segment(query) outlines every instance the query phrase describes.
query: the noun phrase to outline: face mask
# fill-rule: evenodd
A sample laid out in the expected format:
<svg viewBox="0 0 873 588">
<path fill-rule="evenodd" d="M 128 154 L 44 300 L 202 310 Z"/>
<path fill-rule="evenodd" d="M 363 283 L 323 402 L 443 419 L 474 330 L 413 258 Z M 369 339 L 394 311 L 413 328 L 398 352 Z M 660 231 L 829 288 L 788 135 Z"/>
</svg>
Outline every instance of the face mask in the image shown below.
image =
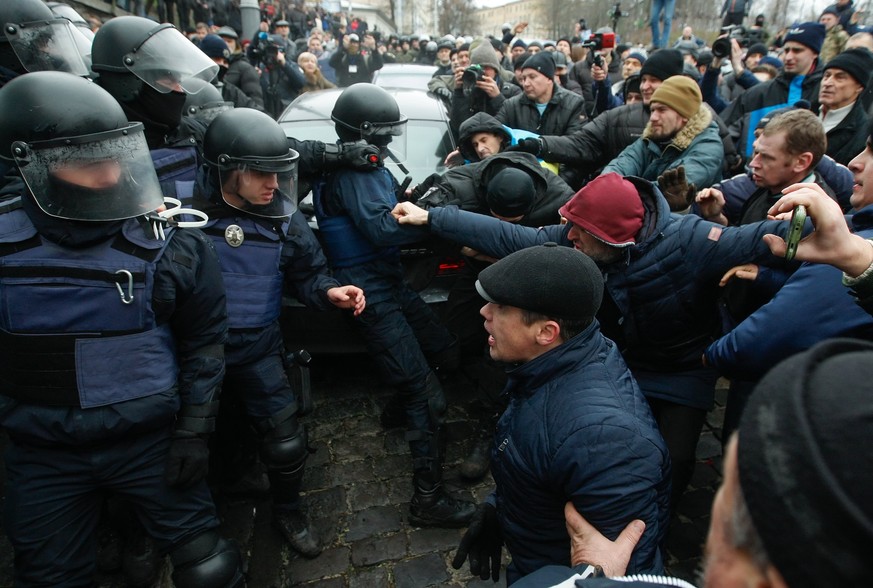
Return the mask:
<svg viewBox="0 0 873 588">
<path fill-rule="evenodd" d="M 171 92 L 164 94 L 158 92 L 146 84 L 143 84 L 143 88 L 135 101 L 138 110 L 150 120 L 163 125 L 172 130 L 178 127 L 181 121 L 186 95 L 178 92 Z"/>
</svg>

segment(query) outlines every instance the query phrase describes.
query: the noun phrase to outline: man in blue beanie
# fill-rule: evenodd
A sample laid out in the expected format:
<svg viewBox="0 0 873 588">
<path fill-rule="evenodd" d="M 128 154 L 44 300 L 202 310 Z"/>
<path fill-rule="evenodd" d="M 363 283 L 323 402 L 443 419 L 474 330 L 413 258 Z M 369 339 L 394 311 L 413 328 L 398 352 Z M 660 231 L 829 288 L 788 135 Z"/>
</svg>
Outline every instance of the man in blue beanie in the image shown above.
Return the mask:
<svg viewBox="0 0 873 588">
<path fill-rule="evenodd" d="M 761 118 L 771 111 L 791 105 L 802 99 L 809 101 L 817 112 L 819 87 L 822 75 L 822 65 L 818 59 L 825 36 L 825 26 L 815 22 L 806 22 L 792 27 L 785 35 L 783 45 L 783 69 L 775 79 L 751 87 L 721 113 L 722 118 L 729 127 L 740 154 L 747 159 L 751 157 L 754 140 L 754 131 Z"/>
</svg>

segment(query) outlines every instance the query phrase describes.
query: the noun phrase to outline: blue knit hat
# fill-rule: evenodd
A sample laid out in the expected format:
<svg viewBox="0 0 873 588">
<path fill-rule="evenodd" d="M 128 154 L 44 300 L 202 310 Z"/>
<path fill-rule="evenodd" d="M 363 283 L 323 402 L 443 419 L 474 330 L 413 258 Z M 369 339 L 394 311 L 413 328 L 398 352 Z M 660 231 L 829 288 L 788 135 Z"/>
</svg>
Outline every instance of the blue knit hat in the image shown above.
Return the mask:
<svg viewBox="0 0 873 588">
<path fill-rule="evenodd" d="M 820 52 L 826 33 L 824 25 L 816 22 L 805 22 L 791 28 L 784 37 L 783 44 L 792 41 L 805 45 L 817 54 Z"/>
</svg>

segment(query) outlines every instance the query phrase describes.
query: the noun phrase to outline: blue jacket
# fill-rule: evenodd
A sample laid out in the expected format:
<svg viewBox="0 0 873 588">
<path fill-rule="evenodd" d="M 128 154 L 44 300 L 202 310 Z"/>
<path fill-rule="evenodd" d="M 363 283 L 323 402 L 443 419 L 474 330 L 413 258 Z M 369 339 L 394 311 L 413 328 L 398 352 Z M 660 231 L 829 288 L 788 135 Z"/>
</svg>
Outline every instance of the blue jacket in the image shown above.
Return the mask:
<svg viewBox="0 0 873 588">
<path fill-rule="evenodd" d="M 691 382 L 680 374 L 705 374 L 700 358 L 718 331 L 718 279 L 729 269 L 744 262 L 775 262 L 762 238 L 767 233 L 785 234 L 788 222 L 770 221 L 737 227 L 726 227 L 708 222 L 694 215 L 671 215 L 667 202 L 653 184 L 637 178 L 629 178 L 638 186 L 645 210 L 643 227 L 636 237 L 637 243 L 628 249 L 625 261 L 605 267 L 606 295 L 599 314 L 605 334 L 619 343 L 629 366 L 637 379 L 646 378 L 640 385 L 646 395 L 707 410 L 713 402 L 713 390 L 706 378 L 692 378 Z M 570 226 L 552 225 L 538 229 L 520 226 L 449 207 L 430 210 L 430 226 L 436 234 L 499 258 L 519 249 L 549 241 L 572 247 L 567 237 Z M 678 386 L 675 377 L 683 378 Z"/>
<path fill-rule="evenodd" d="M 725 375 L 757 381 L 776 363 L 825 339 L 838 336 L 873 339 L 873 318 L 859 306 L 841 282 L 842 272 L 827 264 L 804 263 L 787 281 L 770 302 L 760 308 L 730 332 L 709 346 L 706 352 L 707 361 Z M 873 238 L 873 206 L 869 206 L 852 216 L 852 222 L 857 233 L 866 238 Z"/>
<path fill-rule="evenodd" d="M 569 564 L 569 541 L 564 520 L 564 504 L 571 499 L 581 514 L 613 541 L 630 521 L 638 517 L 646 522 L 646 532 L 632 555 L 627 571 L 659 573 L 664 569 L 659 547 L 664 537 L 669 519 L 670 469 L 668 452 L 647 404 L 614 343 L 602 336 L 596 321 L 583 332 L 558 347 L 510 371 L 506 391 L 511 400 L 497 427 L 492 455 L 492 471 L 496 485 L 496 506 L 506 545 L 513 559 L 508 582 L 548 564 Z"/>
</svg>

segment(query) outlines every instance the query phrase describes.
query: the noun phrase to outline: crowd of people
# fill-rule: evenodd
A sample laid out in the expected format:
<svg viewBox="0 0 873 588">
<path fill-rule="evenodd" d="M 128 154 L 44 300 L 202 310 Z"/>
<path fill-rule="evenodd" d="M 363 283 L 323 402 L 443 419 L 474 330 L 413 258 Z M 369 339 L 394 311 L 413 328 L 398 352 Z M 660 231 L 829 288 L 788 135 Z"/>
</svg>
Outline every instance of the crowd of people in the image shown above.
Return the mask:
<svg viewBox="0 0 873 588">
<path fill-rule="evenodd" d="M 866 585 L 871 571 L 870 434 L 873 315 L 873 35 L 860 29 L 849 0 L 825 8 L 818 22 L 796 23 L 770 38 L 761 19 L 739 36 L 749 3 L 724 1 L 725 33 L 709 46 L 687 26 L 668 49 L 669 25 L 652 45 L 617 43 L 612 30 L 589 31 L 581 21 L 559 41 L 524 39 L 527 23 L 503 24 L 501 34 L 485 38 L 381 35 L 359 19 L 283 4 L 262 3 L 263 22 L 252 38 L 244 38 L 233 4 L 158 0 L 162 21 L 175 7 L 183 30 L 137 15 L 99 22 L 87 52 L 60 41 L 82 35 L 39 0 L 6 0 L 0 7 L 0 337 L 0 424 L 9 438 L 4 526 L 14 549 L 17 585 L 89 585 L 95 573 L 98 535 L 121 511 L 128 535 L 154 544 L 152 555 L 169 556 L 177 587 L 244 586 L 246 569 L 238 545 L 220 536 L 207 473 L 212 462 L 225 481 L 245 479 L 261 463 L 272 500 L 272 522 L 295 552 L 316 559 L 324 547 L 309 522 L 301 493 L 309 447 L 305 415 L 310 403 L 290 375 L 299 359 L 285 353 L 279 319 L 287 293 L 316 310 L 344 312 L 362 335 L 382 383 L 398 391 L 381 416 L 384 427 L 405 427 L 410 454 L 410 525 L 467 528 L 452 564 L 497 582 L 508 549 L 507 584 L 610 586 L 604 575 L 644 574 L 637 582 L 663 583 L 665 538 L 693 471 L 696 446 L 720 376 L 731 379 L 724 426 L 725 480 L 713 504 L 705 585 Z M 373 72 L 394 61 L 436 66 L 427 91 L 446 106 L 458 148 L 446 158 L 447 171 L 403 187 L 382 162 L 401 159 L 407 120 L 390 94 L 371 83 Z M 460 386 L 477 398 L 480 425 L 459 473 L 470 480 L 493 474 L 494 490 L 479 506 L 450 494 L 443 485 L 444 386 Z M 432 237 L 467 260 L 439 317 L 405 281 L 399 248 Z M 289 139 L 275 120 L 299 93 L 343 87 L 332 111 L 337 143 Z M 157 568 L 144 557 L 127 572 L 132 585 L 149 585 Z M 317 239 L 296 203 L 310 189 L 321 235 Z M 245 414 L 247 437 L 217 417 L 230 404 Z M 805 225 L 791 226 L 795 214 L 809 214 Z"/>
</svg>

